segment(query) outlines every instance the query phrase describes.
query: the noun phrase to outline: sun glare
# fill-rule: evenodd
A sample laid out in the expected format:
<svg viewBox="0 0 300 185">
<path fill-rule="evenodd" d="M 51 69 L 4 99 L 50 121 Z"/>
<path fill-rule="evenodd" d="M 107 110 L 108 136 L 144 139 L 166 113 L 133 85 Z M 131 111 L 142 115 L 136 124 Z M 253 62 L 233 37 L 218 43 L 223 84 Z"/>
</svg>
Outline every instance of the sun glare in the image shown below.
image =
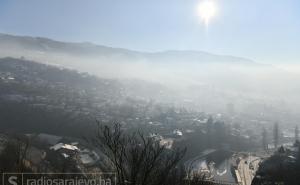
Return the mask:
<svg viewBox="0 0 300 185">
<path fill-rule="evenodd" d="M 202 21 L 207 25 L 208 25 L 211 19 L 215 16 L 217 12 L 217 8 L 215 2 L 212 0 L 206 0 L 202 2 L 201 2 L 198 7 L 198 13 L 201 18 Z"/>
</svg>

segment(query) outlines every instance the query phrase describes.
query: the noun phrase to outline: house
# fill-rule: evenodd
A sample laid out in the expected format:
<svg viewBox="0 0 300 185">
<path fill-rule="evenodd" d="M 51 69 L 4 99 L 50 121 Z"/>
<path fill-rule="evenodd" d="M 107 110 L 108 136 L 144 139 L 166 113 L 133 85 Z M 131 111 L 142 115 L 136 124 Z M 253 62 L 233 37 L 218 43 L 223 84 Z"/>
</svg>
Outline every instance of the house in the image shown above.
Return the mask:
<svg viewBox="0 0 300 185">
<path fill-rule="evenodd" d="M 80 150 L 77 146 L 70 144 L 59 143 L 50 147 L 50 150 L 52 150 L 56 152 L 58 152 L 65 158 L 67 158 L 74 155 L 80 151 Z"/>
</svg>

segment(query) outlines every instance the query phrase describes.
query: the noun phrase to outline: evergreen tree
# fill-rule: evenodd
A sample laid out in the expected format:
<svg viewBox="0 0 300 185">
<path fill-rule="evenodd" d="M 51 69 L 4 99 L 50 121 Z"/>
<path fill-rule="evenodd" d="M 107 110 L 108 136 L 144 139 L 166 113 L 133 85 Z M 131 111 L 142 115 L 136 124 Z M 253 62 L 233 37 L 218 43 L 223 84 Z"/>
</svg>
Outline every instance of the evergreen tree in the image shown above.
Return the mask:
<svg viewBox="0 0 300 185">
<path fill-rule="evenodd" d="M 295 142 L 296 144 L 299 140 L 299 130 L 297 125 L 295 128 Z"/>
<path fill-rule="evenodd" d="M 262 139 L 263 149 L 266 150 L 268 149 L 267 138 L 267 132 L 265 128 L 263 128 L 262 137 Z"/>
<path fill-rule="evenodd" d="M 274 143 L 275 149 L 277 149 L 279 142 L 279 127 L 277 121 L 274 125 L 274 131 L 273 129 L 274 133 Z"/>
<path fill-rule="evenodd" d="M 212 134 L 213 129 L 212 127 L 214 122 L 212 117 L 210 116 L 207 121 L 206 124 L 206 130 L 208 142 L 208 147 L 212 147 L 213 143 L 212 139 L 213 140 L 213 138 L 212 138 L 213 132 Z"/>
</svg>

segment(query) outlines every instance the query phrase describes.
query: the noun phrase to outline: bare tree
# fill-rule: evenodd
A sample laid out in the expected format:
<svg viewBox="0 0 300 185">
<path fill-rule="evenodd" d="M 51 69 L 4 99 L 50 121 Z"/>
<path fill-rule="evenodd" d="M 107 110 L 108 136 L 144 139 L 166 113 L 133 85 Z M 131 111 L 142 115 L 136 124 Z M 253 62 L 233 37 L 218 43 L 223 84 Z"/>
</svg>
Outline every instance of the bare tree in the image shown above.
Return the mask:
<svg viewBox="0 0 300 185">
<path fill-rule="evenodd" d="M 124 134 L 121 129 L 121 125 L 116 123 L 112 127 L 99 125 L 97 135 L 94 142 L 104 150 L 113 168 L 117 174 L 117 180 L 119 185 L 131 184 L 132 185 L 162 185 L 166 184 L 176 168 L 179 162 L 183 157 L 187 149 L 176 149 L 170 150 L 163 146 L 158 141 L 153 138 L 147 137 L 140 132 L 134 132 L 130 134 Z"/>
<path fill-rule="evenodd" d="M 4 149 L 0 155 L 0 169 L 1 173 L 8 172 L 20 173 L 25 171 L 28 170 L 25 165 L 25 160 L 29 145 L 29 142 L 27 141 L 24 142 L 18 139 L 13 139 L 9 141 L 6 144 Z"/>
</svg>

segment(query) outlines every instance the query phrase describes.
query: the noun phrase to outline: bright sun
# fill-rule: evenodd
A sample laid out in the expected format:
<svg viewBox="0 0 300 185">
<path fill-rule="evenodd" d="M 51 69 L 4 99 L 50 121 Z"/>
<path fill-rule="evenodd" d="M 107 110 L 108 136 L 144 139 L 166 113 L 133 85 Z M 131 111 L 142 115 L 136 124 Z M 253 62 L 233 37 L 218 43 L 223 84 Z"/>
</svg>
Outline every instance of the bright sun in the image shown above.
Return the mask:
<svg viewBox="0 0 300 185">
<path fill-rule="evenodd" d="M 202 20 L 206 25 L 208 25 L 211 19 L 215 16 L 217 12 L 217 8 L 216 5 L 213 0 L 205 0 L 199 4 L 198 9 L 198 13 Z"/>
</svg>

